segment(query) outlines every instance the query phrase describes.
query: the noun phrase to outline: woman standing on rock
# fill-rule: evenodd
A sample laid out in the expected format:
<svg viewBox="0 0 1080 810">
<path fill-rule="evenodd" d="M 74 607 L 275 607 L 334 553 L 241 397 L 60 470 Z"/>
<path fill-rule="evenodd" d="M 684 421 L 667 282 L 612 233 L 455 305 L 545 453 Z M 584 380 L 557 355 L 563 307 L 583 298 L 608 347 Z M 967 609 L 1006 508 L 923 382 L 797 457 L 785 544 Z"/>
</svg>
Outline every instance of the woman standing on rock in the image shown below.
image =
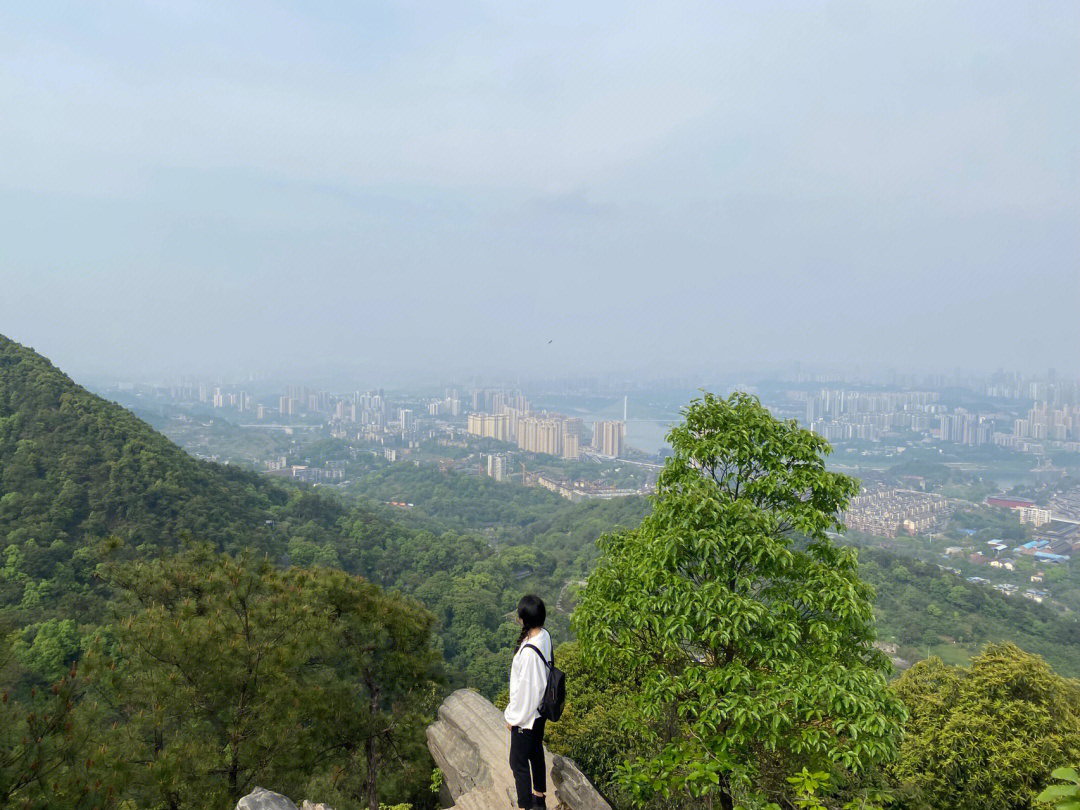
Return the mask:
<svg viewBox="0 0 1080 810">
<path fill-rule="evenodd" d="M 543 627 L 546 617 L 546 609 L 543 601 L 535 595 L 526 595 L 520 600 L 517 610 L 518 623 L 522 626 L 510 672 L 509 702 L 504 715 L 511 737 L 509 758 L 516 785 L 519 808 L 546 808 L 546 769 L 543 744 L 545 721 L 539 714 L 538 710 L 547 685 L 548 662 L 552 660 L 552 642 L 549 634 Z"/>
</svg>

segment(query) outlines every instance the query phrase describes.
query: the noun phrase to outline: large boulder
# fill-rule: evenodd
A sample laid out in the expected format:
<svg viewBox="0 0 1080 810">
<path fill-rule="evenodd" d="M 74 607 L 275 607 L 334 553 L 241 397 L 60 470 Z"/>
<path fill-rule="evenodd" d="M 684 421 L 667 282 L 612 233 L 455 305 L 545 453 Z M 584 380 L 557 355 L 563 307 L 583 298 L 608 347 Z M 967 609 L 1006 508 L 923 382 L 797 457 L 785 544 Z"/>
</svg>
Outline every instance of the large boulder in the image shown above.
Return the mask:
<svg viewBox="0 0 1080 810">
<path fill-rule="evenodd" d="M 261 787 L 256 787 L 253 792 L 241 798 L 236 806 L 236 810 L 298 810 L 295 804 L 285 796 L 265 789 Z"/>
<path fill-rule="evenodd" d="M 474 691 L 462 689 L 450 694 L 438 711 L 439 720 L 427 728 L 428 746 L 437 765 L 443 773 L 444 783 L 457 810 L 515 810 L 516 793 L 509 765 L 509 736 L 502 713 L 491 703 Z M 570 759 L 552 754 L 545 747 L 545 760 L 548 766 L 548 807 L 552 810 L 611 810 L 610 806 Z"/>
<path fill-rule="evenodd" d="M 296 805 L 285 796 L 265 789 L 261 787 L 256 787 L 253 792 L 241 798 L 237 804 L 236 810 L 297 810 Z M 313 803 L 305 799 L 298 810 L 334 810 L 327 805 L 320 803 Z"/>
</svg>

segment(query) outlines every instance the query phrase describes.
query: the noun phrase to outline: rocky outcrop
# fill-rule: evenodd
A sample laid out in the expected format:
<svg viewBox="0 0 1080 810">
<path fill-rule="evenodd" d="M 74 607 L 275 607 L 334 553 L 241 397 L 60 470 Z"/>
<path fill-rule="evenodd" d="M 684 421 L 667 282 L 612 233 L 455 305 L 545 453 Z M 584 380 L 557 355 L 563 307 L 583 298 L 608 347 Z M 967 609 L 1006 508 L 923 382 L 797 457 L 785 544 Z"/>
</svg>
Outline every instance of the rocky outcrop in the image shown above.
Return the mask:
<svg viewBox="0 0 1080 810">
<path fill-rule="evenodd" d="M 463 689 L 452 693 L 440 707 L 437 721 L 427 728 L 428 746 L 437 765 L 443 773 L 445 791 L 455 810 L 516 810 L 516 794 L 509 766 L 509 737 L 502 714 L 494 705 L 475 692 Z M 553 810 L 611 810 L 610 806 L 570 759 L 553 754 L 545 748 L 545 760 L 548 766 L 548 809 Z M 240 799 L 235 810 L 298 810 L 295 804 L 285 796 L 257 786 L 252 793 Z M 300 810 L 332 810 L 326 806 L 304 801 Z"/>
<path fill-rule="evenodd" d="M 297 810 L 296 805 L 285 796 L 257 786 L 253 792 L 241 798 L 236 806 L 236 810 Z M 334 810 L 327 805 L 304 800 L 299 810 Z"/>
<path fill-rule="evenodd" d="M 508 734 L 502 714 L 495 706 L 474 691 L 462 689 L 453 693 L 442 704 L 438 712 L 439 720 L 427 728 L 428 746 L 437 765 L 443 773 L 444 783 L 457 810 L 515 810 L 516 795 L 508 761 Z M 548 808 L 555 810 L 612 810 L 571 759 L 552 754 L 545 749 L 545 758 L 548 765 Z"/>
<path fill-rule="evenodd" d="M 253 792 L 241 798 L 237 804 L 236 810 L 298 810 L 295 804 L 285 796 L 257 786 Z"/>
</svg>

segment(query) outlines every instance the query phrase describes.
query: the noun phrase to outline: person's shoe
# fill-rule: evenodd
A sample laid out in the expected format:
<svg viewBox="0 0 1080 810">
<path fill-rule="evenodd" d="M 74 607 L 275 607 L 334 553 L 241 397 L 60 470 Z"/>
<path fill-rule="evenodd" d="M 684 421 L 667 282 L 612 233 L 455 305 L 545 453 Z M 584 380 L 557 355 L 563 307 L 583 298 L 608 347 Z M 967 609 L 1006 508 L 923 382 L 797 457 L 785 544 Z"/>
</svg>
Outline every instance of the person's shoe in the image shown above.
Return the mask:
<svg viewBox="0 0 1080 810">
<path fill-rule="evenodd" d="M 533 810 L 546 810 L 546 796 L 539 796 L 533 795 Z"/>
</svg>

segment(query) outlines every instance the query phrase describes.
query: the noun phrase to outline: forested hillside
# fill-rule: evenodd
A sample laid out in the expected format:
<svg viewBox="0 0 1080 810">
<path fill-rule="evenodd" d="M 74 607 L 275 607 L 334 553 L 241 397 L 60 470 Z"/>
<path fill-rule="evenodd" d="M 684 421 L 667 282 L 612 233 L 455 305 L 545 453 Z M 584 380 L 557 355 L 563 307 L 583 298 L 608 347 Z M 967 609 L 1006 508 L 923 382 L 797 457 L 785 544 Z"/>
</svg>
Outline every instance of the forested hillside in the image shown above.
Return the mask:
<svg viewBox="0 0 1080 810">
<path fill-rule="evenodd" d="M 129 412 L 86 391 L 41 356 L 0 335 L 0 488 L 0 533 L 10 545 L 32 540 L 42 544 L 80 542 L 87 536 L 114 535 L 136 545 L 175 546 L 187 533 L 222 547 L 235 549 L 248 542 L 266 543 L 266 520 L 280 515 L 290 498 L 287 492 L 255 474 L 194 460 Z M 329 526 L 336 517 L 332 512 L 307 516 Z"/>
<path fill-rule="evenodd" d="M 114 537 L 124 544 L 113 555 L 131 557 L 179 547 L 186 540 L 198 540 L 232 553 L 249 546 L 277 560 L 286 554 L 290 537 L 301 537 L 317 545 L 332 545 L 337 535 L 336 524 L 346 510 L 331 500 L 289 490 L 255 474 L 194 459 L 125 410 L 84 390 L 39 354 L 0 335 L 0 632 L 31 626 L 48 619 L 78 617 L 80 622 L 103 621 L 103 592 L 93 584 L 100 540 Z"/>
<path fill-rule="evenodd" d="M 1011 642 L 1028 651 L 1042 656 L 1060 673 L 1069 677 L 1080 677 L 1080 622 L 1060 615 L 1051 608 L 1017 596 L 1005 596 L 983 584 L 970 582 L 933 564 L 923 563 L 885 551 L 864 548 L 860 550 L 860 575 L 875 587 L 875 611 L 879 636 L 897 642 L 902 656 L 912 663 L 930 654 L 939 655 L 950 663 L 965 663 L 991 642 Z"/>
</svg>

